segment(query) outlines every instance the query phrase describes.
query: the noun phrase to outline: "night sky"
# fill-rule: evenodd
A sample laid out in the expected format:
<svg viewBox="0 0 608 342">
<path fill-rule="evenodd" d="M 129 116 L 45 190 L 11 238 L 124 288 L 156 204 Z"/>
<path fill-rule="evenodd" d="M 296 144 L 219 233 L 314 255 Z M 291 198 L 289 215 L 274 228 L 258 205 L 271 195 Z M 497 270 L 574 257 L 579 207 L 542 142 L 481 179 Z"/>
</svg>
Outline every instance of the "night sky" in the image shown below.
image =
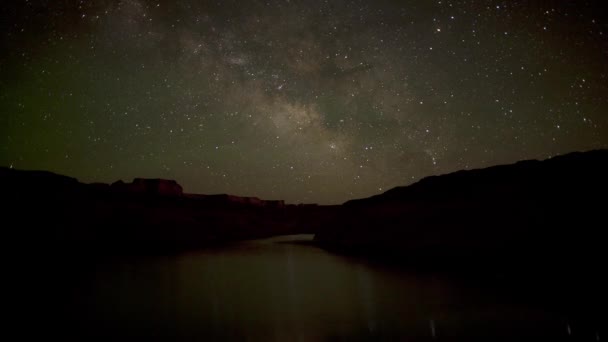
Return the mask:
<svg viewBox="0 0 608 342">
<path fill-rule="evenodd" d="M 608 147 L 608 20 L 601 1 L 399 1 L 157 1 L 13 1 L 1 4 L 0 77 L 0 165 L 23 169 L 42 169 L 72 176 L 84 182 L 110 182 L 138 177 L 176 179 L 189 193 L 222 193 L 299 202 L 337 203 L 380 193 L 398 185 L 406 185 L 426 176 L 583 150 Z"/>
</svg>

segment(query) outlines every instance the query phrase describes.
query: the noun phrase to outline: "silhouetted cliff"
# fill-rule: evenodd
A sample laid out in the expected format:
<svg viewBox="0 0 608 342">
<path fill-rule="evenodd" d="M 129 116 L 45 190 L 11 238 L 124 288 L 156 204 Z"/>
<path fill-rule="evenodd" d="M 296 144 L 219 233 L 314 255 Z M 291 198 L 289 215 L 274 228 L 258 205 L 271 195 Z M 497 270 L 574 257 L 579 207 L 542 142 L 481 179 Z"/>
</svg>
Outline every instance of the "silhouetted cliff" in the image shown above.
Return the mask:
<svg viewBox="0 0 608 342">
<path fill-rule="evenodd" d="M 57 251 L 85 250 L 104 253 L 183 250 L 234 240 L 295 233 L 316 233 L 315 240 L 325 248 L 360 254 L 386 256 L 394 260 L 420 265 L 485 265 L 517 267 L 524 265 L 546 268 L 582 260 L 596 260 L 604 250 L 605 198 L 608 188 L 608 150 L 563 155 L 543 161 L 529 161 L 426 178 L 411 186 L 395 188 L 377 196 L 347 202 L 341 206 L 287 205 L 282 201 L 268 201 L 253 197 L 186 194 L 175 181 L 156 179 L 135 179 L 132 183 L 82 184 L 73 178 L 40 171 L 21 171 L 0 167 L 1 205 L 5 211 L 4 222 L 13 223 L 7 234 L 17 246 Z"/>
<path fill-rule="evenodd" d="M 282 201 L 267 201 L 252 197 L 242 197 L 227 195 L 204 195 L 184 194 L 182 188 L 177 182 L 170 180 L 136 178 L 132 183 L 116 182 L 111 185 L 99 183 L 87 184 L 79 183 L 76 179 L 47 172 L 19 170 L 0 168 L 1 204 L 5 213 L 3 221 L 11 223 L 10 240 L 14 247 L 39 251 L 93 253 L 97 254 L 167 252 L 190 249 L 237 240 L 270 236 L 271 235 L 311 232 L 296 222 L 308 216 L 303 208 L 287 205 Z"/>
<path fill-rule="evenodd" d="M 480 267 L 538 267 L 541 271 L 573 264 L 582 267 L 598 263 L 605 250 L 606 210 L 606 195 L 608 191 L 608 149 L 582 153 L 574 153 L 541 161 L 526 161 L 483 169 L 457 172 L 441 176 L 428 177 L 410 186 L 394 188 L 382 194 L 368 198 L 346 202 L 336 214 L 334 224 L 315 235 L 316 241 L 328 248 L 354 253 L 384 257 L 411 264 L 452 267 L 456 264 Z"/>
<path fill-rule="evenodd" d="M 125 183 L 122 181 L 118 181 L 112 184 L 111 188 L 113 191 L 125 193 L 142 194 L 153 196 L 183 196 L 183 189 L 175 180 L 153 179 L 149 179 L 135 178 L 132 183 Z"/>
</svg>

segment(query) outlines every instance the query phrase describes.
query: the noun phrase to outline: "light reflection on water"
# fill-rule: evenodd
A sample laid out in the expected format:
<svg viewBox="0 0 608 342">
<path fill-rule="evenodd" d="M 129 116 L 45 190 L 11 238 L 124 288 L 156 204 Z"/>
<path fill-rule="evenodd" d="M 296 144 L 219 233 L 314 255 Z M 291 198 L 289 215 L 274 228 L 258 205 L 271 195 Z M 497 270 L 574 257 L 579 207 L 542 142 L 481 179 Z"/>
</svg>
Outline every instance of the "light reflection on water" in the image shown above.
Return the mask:
<svg viewBox="0 0 608 342">
<path fill-rule="evenodd" d="M 411 274 L 328 253 L 313 246 L 301 243 L 312 239 L 312 235 L 299 235 L 244 242 L 226 247 L 169 257 L 143 258 L 126 262 L 107 264 L 99 268 L 90 281 L 81 285 L 69 308 L 82 331 L 99 336 L 159 337 L 174 340 L 261 340 L 292 341 L 394 339 L 430 340 L 453 337 L 531 336 L 540 335 L 562 337 L 566 331 L 563 319 L 543 310 L 530 307 L 436 275 Z"/>
</svg>

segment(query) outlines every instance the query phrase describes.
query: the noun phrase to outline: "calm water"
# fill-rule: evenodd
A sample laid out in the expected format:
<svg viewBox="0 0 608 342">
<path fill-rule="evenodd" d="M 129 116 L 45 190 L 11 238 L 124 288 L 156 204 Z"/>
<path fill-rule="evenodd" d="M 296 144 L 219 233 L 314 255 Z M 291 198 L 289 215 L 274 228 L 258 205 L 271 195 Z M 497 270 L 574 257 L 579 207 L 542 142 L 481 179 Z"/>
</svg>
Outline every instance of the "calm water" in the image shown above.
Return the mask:
<svg viewBox="0 0 608 342">
<path fill-rule="evenodd" d="M 493 340 L 511 340 L 514 336 L 567 338 L 573 329 L 565 318 L 544 309 L 516 301 L 507 296 L 497 294 L 466 281 L 458 281 L 434 275 L 412 274 L 328 253 L 311 245 L 292 243 L 313 239 L 308 234 L 244 242 L 231 246 L 176 256 L 134 259 L 101 265 L 92 275 L 76 282 L 65 301 L 66 317 L 61 328 L 64 334 L 83 334 L 89 337 L 112 338 L 120 337 L 177 340 L 242 340 L 285 341 L 352 340 L 439 340 L 481 337 L 489 337 Z"/>
</svg>

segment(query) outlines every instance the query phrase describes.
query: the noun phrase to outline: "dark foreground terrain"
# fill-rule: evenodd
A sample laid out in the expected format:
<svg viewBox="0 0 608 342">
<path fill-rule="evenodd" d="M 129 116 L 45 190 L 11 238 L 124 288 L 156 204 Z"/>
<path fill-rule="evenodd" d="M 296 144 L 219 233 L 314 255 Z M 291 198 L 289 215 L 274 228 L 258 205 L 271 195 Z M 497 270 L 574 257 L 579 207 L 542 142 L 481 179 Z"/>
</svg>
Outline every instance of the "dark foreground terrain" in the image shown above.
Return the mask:
<svg viewBox="0 0 608 342">
<path fill-rule="evenodd" d="M 92 276 L 91 269 L 101 264 L 121 262 L 135 256 L 167 255 L 222 246 L 236 241 L 288 234 L 315 233 L 314 244 L 329 251 L 353 256 L 374 264 L 392 267 L 413 274 L 443 274 L 451 277 L 472 279 L 484 290 L 494 288 L 507 298 L 532 304 L 567 318 L 565 340 L 599 340 L 605 331 L 606 247 L 606 217 L 608 186 L 608 150 L 567 154 L 542 161 L 524 161 L 514 164 L 429 177 L 407 187 L 399 187 L 369 198 L 350 201 L 340 206 L 289 205 L 282 202 L 224 195 L 186 195 L 175 181 L 155 179 L 135 179 L 132 183 L 84 184 L 72 178 L 41 171 L 24 171 L 0 168 L 1 203 L 3 210 L 5 250 L 10 252 L 8 282 L 14 304 L 9 306 L 16 321 L 49 330 L 58 323 L 48 315 L 48 308 L 62 308 L 65 298 L 73 298 L 79 282 Z M 34 318 L 42 307 L 47 314 L 44 320 Z M 320 272 L 318 281 L 322 283 L 324 275 Z M 569 334 L 575 328 L 579 335 Z"/>
</svg>

